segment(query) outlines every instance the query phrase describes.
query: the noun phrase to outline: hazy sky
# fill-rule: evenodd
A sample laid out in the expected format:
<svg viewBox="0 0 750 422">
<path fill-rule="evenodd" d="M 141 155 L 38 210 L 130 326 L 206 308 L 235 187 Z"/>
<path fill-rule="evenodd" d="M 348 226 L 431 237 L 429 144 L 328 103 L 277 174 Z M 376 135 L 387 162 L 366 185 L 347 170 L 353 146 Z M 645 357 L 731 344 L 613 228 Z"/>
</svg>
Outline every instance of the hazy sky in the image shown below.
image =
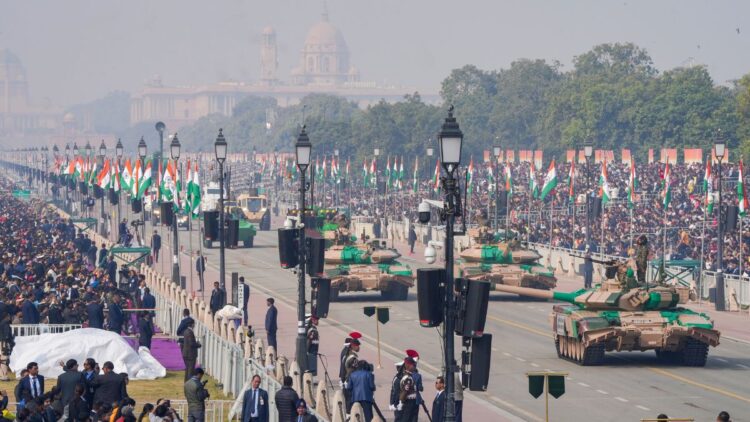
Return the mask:
<svg viewBox="0 0 750 422">
<path fill-rule="evenodd" d="M 473 63 L 482 69 L 499 69 L 519 58 L 541 58 L 560 61 L 569 69 L 572 57 L 600 43 L 631 41 L 647 49 L 659 70 L 695 63 L 707 65 L 715 81 L 723 84 L 750 71 L 750 1 L 643 0 L 452 1 L 442 0 L 327 0 L 330 21 L 342 31 L 351 52 L 351 62 L 358 67 L 364 80 L 414 87 L 424 92 L 438 92 L 440 81 L 454 68 Z M 48 98 L 55 104 L 68 105 L 98 98 L 113 90 L 138 91 L 145 81 L 159 73 L 165 85 L 209 84 L 222 80 L 255 81 L 259 74 L 260 29 L 268 25 L 276 28 L 280 55 L 279 74 L 285 80 L 296 63 L 308 28 L 321 18 L 323 0 L 121 0 L 0 0 L 0 47 L 9 48 L 19 56 L 27 69 L 32 98 L 37 101 Z"/>
</svg>

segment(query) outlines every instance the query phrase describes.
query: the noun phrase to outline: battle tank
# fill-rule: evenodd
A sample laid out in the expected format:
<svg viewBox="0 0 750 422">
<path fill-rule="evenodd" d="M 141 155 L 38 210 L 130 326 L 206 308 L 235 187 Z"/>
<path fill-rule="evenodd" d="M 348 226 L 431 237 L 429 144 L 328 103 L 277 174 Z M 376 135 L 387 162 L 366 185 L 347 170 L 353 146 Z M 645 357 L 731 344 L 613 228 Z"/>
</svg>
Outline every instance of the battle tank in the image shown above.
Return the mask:
<svg viewBox="0 0 750 422">
<path fill-rule="evenodd" d="M 720 332 L 714 328 L 713 321 L 706 315 L 677 305 L 687 303 L 691 295 L 689 288 L 680 286 L 644 286 L 629 289 L 626 285 L 610 277 L 594 289 L 583 289 L 572 292 L 555 292 L 505 285 L 497 285 L 496 290 L 525 296 L 562 301 L 567 304 L 555 304 L 550 315 L 551 328 L 558 356 L 585 366 L 602 364 L 606 351 L 638 351 L 655 350 L 657 357 L 689 366 L 704 366 L 707 360 L 708 348 L 719 344 Z"/>
<path fill-rule="evenodd" d="M 488 232 L 485 227 L 481 228 L 468 231 L 474 241 L 472 246 L 460 252 L 457 262 L 460 276 L 469 280 L 490 282 L 490 290 L 497 290 L 496 285 L 506 285 L 546 290 L 553 289 L 556 285 L 557 280 L 552 269 L 546 267 L 539 263 L 541 256 L 535 250 L 523 249 L 517 240 L 497 241 L 494 235 Z"/>
<path fill-rule="evenodd" d="M 380 291 L 383 299 L 390 300 L 406 300 L 408 296 L 408 289 L 414 285 L 414 277 L 411 268 L 396 261 L 401 255 L 397 250 L 386 247 L 385 241 L 377 240 L 370 241 L 366 244 L 356 244 L 356 238 L 349 233 L 347 219 L 339 213 L 331 222 L 323 224 L 322 232 L 329 244 L 325 252 L 324 258 L 326 275 L 331 279 L 331 301 L 337 300 L 340 292 L 367 291 L 371 290 Z"/>
</svg>

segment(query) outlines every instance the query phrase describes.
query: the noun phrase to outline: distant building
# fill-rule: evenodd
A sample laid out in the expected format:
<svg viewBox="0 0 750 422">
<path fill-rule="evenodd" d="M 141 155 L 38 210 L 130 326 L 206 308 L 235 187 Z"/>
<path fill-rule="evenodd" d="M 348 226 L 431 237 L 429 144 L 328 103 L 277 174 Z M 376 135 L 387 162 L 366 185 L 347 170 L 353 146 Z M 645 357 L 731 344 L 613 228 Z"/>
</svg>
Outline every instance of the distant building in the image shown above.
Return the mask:
<svg viewBox="0 0 750 422">
<path fill-rule="evenodd" d="M 7 148 L 10 141 L 20 144 L 30 140 L 33 145 L 58 129 L 63 117 L 60 109 L 50 106 L 41 106 L 32 104 L 29 98 L 28 83 L 26 71 L 18 57 L 8 50 L 0 49 L 0 143 Z"/>
<path fill-rule="evenodd" d="M 327 12 L 323 12 L 322 20 L 313 25 L 308 32 L 301 52 L 299 64 L 291 72 L 289 85 L 278 78 L 278 59 L 275 29 L 267 27 L 262 30 L 260 79 L 255 83 L 233 82 L 221 82 L 217 84 L 187 87 L 165 87 L 158 75 L 138 93 L 131 97 L 131 124 L 142 122 L 164 121 L 169 127 L 175 129 L 192 123 L 202 117 L 212 114 L 230 115 L 235 105 L 247 96 L 271 97 L 276 99 L 280 106 L 294 105 L 307 95 L 317 93 L 340 96 L 357 103 L 361 108 L 376 103 L 382 99 L 388 102 L 400 101 L 407 94 L 413 94 L 416 89 L 380 86 L 373 82 L 360 82 L 360 73 L 350 62 L 349 49 L 341 32 L 329 21 Z M 424 102 L 437 103 L 440 97 L 434 93 L 420 93 Z"/>
</svg>

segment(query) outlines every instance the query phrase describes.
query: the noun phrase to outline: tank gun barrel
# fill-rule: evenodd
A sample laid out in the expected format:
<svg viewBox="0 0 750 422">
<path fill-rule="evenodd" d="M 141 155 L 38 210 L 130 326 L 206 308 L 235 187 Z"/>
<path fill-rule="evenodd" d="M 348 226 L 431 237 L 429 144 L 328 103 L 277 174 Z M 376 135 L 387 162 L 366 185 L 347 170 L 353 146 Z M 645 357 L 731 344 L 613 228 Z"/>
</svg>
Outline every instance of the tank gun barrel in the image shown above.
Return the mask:
<svg viewBox="0 0 750 422">
<path fill-rule="evenodd" d="M 543 299 L 551 299 L 555 298 L 556 293 L 548 290 L 541 290 L 537 289 L 514 286 L 510 285 L 496 284 L 494 287 L 495 291 L 498 291 L 532 297 Z"/>
<path fill-rule="evenodd" d="M 605 260 L 601 259 L 589 258 L 593 263 L 596 263 L 606 265 L 613 265 L 619 262 L 615 259 Z M 571 253 L 570 256 L 573 257 L 583 259 L 587 259 L 585 255 L 580 255 Z"/>
</svg>

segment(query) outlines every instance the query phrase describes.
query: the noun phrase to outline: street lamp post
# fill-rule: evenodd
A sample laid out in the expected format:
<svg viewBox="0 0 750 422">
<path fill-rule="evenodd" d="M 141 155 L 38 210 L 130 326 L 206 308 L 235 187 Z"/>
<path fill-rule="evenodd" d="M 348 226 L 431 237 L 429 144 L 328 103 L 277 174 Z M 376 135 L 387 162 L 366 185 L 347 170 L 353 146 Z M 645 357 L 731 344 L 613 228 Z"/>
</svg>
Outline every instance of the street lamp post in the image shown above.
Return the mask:
<svg viewBox="0 0 750 422">
<path fill-rule="evenodd" d="M 590 204 L 592 195 L 589 191 L 591 188 L 591 183 L 590 160 L 593 154 L 593 143 L 588 139 L 584 145 L 584 153 L 586 164 L 586 184 L 587 182 L 586 198 L 586 250 L 590 252 L 591 250 L 591 230 L 592 224 Z"/>
<path fill-rule="evenodd" d="M 220 269 L 219 280 L 221 288 L 225 288 L 225 220 L 224 197 L 224 165 L 227 155 L 227 143 L 223 134 L 223 129 L 219 129 L 219 133 L 214 144 L 215 150 L 215 157 L 219 167 L 220 196 L 219 200 L 220 212 L 219 233 L 220 247 Z"/>
<path fill-rule="evenodd" d="M 121 160 L 124 152 L 124 148 L 120 139 L 118 139 L 115 150 L 117 162 L 117 170 L 114 177 L 119 177 L 119 173 Z M 118 223 L 121 219 L 120 190 L 122 190 L 118 188 L 117 193 L 118 198 L 117 203 L 117 213 Z"/>
<path fill-rule="evenodd" d="M 155 128 L 159 135 L 159 145 L 158 156 L 156 162 L 161 164 L 164 156 L 163 152 L 164 140 L 164 133 L 166 126 L 163 122 L 160 121 L 155 124 Z M 161 179 L 163 175 L 157 173 L 156 182 L 156 186 L 161 186 Z M 162 199 L 158 188 L 156 192 L 159 192 L 158 197 Z M 160 168 L 157 164 L 156 169 Z M 154 211 L 152 206 L 152 213 Z"/>
<path fill-rule="evenodd" d="M 66 211 L 72 215 L 72 210 L 70 207 L 70 200 L 69 196 L 70 196 L 69 192 L 70 188 L 70 181 L 72 178 L 72 174 L 68 174 L 64 182 L 65 184 L 65 207 Z M 67 143 L 65 149 L 65 163 L 70 169 L 70 162 L 69 164 L 70 156 L 70 150 L 71 148 L 69 143 Z"/>
<path fill-rule="evenodd" d="M 450 422 L 455 421 L 455 375 L 457 368 L 454 356 L 454 337 L 456 310 L 456 300 L 454 292 L 454 265 L 453 258 L 455 217 L 462 214 L 457 179 L 453 176 L 461 162 L 461 155 L 463 135 L 453 115 L 453 106 L 450 106 L 447 116 L 438 135 L 441 162 L 446 174 L 442 179 L 445 195 L 445 202 L 441 217 L 446 222 L 445 241 L 445 312 L 443 340 L 444 338 L 446 398 L 445 421 Z"/>
<path fill-rule="evenodd" d="M 102 222 L 101 235 L 105 237 L 107 233 L 106 224 L 106 214 L 104 208 L 104 203 L 105 193 L 106 193 L 102 187 L 98 187 L 101 189 L 100 206 L 100 217 Z M 104 165 L 104 161 L 106 156 L 107 148 L 103 139 L 99 148 L 99 164 L 103 171 Z"/>
<path fill-rule="evenodd" d="M 723 257 L 724 235 L 724 220 L 722 216 L 723 205 L 722 200 L 722 160 L 725 154 L 725 150 L 726 144 L 719 132 L 714 144 L 714 153 L 718 161 L 719 206 L 718 227 L 717 261 L 716 278 L 716 286 L 715 309 L 718 311 L 726 311 L 724 275 L 723 277 Z"/>
<path fill-rule="evenodd" d="M 58 197 L 59 193 L 59 174 L 60 172 L 58 171 L 54 178 L 54 184 L 53 189 L 57 189 L 54 191 L 57 192 L 53 195 L 56 202 L 60 199 Z M 53 147 L 53 156 L 55 160 L 55 163 L 60 163 L 58 164 L 62 165 L 61 162 L 59 155 L 59 149 L 56 143 Z"/>
<path fill-rule="evenodd" d="M 501 151 L 501 147 L 497 145 L 493 147 L 493 157 L 494 155 L 493 164 L 493 172 L 494 198 L 495 204 L 494 211 L 494 230 L 497 231 L 498 229 L 498 211 L 499 213 L 498 204 L 498 181 L 499 175 L 497 169 L 497 165 L 500 155 Z M 489 210 L 489 203 L 488 208 Z"/>
<path fill-rule="evenodd" d="M 374 148 L 373 152 L 375 157 L 374 176 L 375 207 L 374 214 L 373 212 L 375 218 L 379 218 L 378 212 L 378 199 L 379 195 L 378 176 L 378 168 L 377 161 L 380 154 L 380 148 Z"/>
<path fill-rule="evenodd" d="M 336 197 L 335 202 L 335 206 L 339 206 L 339 185 L 338 181 L 340 178 L 340 176 L 337 171 L 336 178 L 334 181 L 336 187 L 335 194 Z M 339 154 L 340 152 L 338 148 L 334 149 L 334 154 L 336 162 L 337 169 L 338 171 L 339 161 Z M 332 166 L 333 168 L 333 163 Z"/>
<path fill-rule="evenodd" d="M 306 127 L 303 125 L 295 144 L 296 163 L 300 176 L 300 205 L 298 226 L 299 252 L 298 285 L 298 332 L 296 340 L 296 360 L 302 374 L 308 369 L 307 354 L 306 336 L 304 323 L 305 319 L 305 281 L 306 259 L 305 220 L 305 196 L 307 191 L 306 178 L 306 171 L 309 166 L 312 146 L 306 131 Z"/>
<path fill-rule="evenodd" d="M 172 280 L 175 285 L 179 285 L 180 281 L 179 250 L 179 244 L 177 220 L 177 216 L 179 209 L 179 191 L 174 199 L 173 197 L 175 207 L 172 220 L 173 242 L 173 257 Z M 170 144 L 170 151 L 171 157 L 174 161 L 175 170 L 176 174 L 179 174 L 178 162 L 180 155 L 180 150 L 181 146 L 176 133 L 175 133 Z M 172 182 L 176 184 L 176 179 Z"/>
<path fill-rule="evenodd" d="M 137 147 L 140 160 L 141 168 L 145 168 L 145 159 L 147 155 L 148 150 L 147 146 L 143 137 L 141 137 Z M 142 230 L 141 245 L 143 245 L 145 241 L 145 208 L 143 205 L 143 201 L 144 200 L 140 199 L 141 203 L 141 208 L 143 224 L 141 224 Z M 137 191 L 136 194 L 137 197 Z"/>
</svg>

